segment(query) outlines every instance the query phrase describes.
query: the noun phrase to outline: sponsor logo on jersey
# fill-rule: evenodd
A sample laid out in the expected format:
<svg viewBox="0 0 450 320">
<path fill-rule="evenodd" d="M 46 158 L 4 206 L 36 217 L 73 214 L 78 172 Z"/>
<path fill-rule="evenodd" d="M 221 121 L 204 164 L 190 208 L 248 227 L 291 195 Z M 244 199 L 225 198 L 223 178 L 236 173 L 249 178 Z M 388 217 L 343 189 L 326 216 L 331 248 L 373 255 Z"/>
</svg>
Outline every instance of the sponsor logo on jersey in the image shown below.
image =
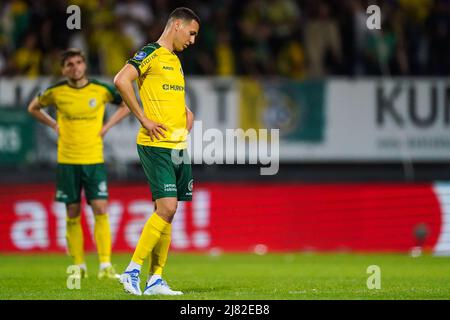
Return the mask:
<svg viewBox="0 0 450 320">
<path fill-rule="evenodd" d="M 65 120 L 72 121 L 76 121 L 81 120 L 79 121 L 88 120 L 93 120 L 97 119 L 97 116 L 86 117 L 80 116 L 74 116 L 64 115 L 61 117 Z"/>
<path fill-rule="evenodd" d="M 163 70 L 172 70 L 173 72 L 174 68 L 170 66 L 169 66 L 163 66 Z"/>
<path fill-rule="evenodd" d="M 144 51 L 140 51 L 134 56 L 134 60 L 140 61 L 144 59 L 147 55 L 148 54 Z"/>
<path fill-rule="evenodd" d="M 142 68 L 151 61 L 157 57 L 159 56 L 155 53 L 153 53 L 153 54 L 149 56 L 144 60 L 142 61 L 140 67 L 141 65 L 141 69 Z"/>
<path fill-rule="evenodd" d="M 168 91 L 184 91 L 184 86 L 176 85 L 167 84 L 163 84 L 162 86 L 163 90 Z"/>
</svg>

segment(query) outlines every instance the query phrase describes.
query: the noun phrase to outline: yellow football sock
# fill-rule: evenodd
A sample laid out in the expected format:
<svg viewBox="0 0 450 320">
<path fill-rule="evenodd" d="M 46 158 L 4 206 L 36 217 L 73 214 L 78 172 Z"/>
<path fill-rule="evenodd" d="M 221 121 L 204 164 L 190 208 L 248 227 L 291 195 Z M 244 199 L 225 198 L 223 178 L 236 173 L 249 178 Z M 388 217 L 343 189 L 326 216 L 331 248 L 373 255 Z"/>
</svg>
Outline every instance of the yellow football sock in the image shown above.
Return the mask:
<svg viewBox="0 0 450 320">
<path fill-rule="evenodd" d="M 154 248 L 152 252 L 150 266 L 150 274 L 162 275 L 162 272 L 167 260 L 170 245 L 171 241 L 171 224 L 168 224 L 166 228 L 162 231 L 161 236 L 159 241 Z"/>
<path fill-rule="evenodd" d="M 107 263 L 111 262 L 111 235 L 110 228 L 109 219 L 107 214 L 103 214 L 99 215 L 94 215 L 95 219 L 94 234 L 95 239 L 100 263 Z"/>
<path fill-rule="evenodd" d="M 84 264 L 84 244 L 83 233 L 81 225 L 81 217 L 79 216 L 75 218 L 66 217 L 66 237 L 69 254 L 73 257 L 75 265 Z"/>
<path fill-rule="evenodd" d="M 132 258 L 132 261 L 140 265 L 142 265 L 144 261 L 148 256 L 160 239 L 162 231 L 166 228 L 169 223 L 164 220 L 155 213 L 153 213 L 146 223 L 144 227 L 139 240 Z"/>
</svg>

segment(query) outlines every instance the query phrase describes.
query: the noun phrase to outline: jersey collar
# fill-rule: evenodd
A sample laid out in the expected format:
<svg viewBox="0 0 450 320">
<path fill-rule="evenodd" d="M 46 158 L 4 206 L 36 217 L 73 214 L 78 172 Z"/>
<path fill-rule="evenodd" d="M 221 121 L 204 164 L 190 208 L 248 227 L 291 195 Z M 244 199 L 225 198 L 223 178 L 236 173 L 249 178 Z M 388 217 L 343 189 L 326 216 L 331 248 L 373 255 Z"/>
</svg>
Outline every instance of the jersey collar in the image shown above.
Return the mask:
<svg viewBox="0 0 450 320">
<path fill-rule="evenodd" d="M 91 85 L 91 81 L 90 79 L 86 79 L 88 80 L 86 84 L 84 86 L 80 87 L 75 87 L 71 85 L 70 84 L 68 80 L 66 80 L 66 82 L 67 86 L 73 89 L 81 89 L 87 87 L 90 83 Z"/>
</svg>

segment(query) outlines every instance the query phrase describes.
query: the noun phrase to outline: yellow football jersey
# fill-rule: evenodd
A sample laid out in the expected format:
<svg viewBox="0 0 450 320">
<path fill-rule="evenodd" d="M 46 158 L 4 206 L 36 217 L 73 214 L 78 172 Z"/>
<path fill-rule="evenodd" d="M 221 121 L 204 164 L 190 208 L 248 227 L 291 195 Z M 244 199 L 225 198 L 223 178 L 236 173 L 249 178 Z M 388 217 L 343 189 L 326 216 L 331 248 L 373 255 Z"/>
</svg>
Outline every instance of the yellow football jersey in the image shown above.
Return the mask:
<svg viewBox="0 0 450 320">
<path fill-rule="evenodd" d="M 152 142 L 146 129 L 141 127 L 138 133 L 136 142 L 141 145 L 152 146 L 174 149 L 184 149 L 187 145 L 186 140 L 188 132 L 186 128 L 185 89 L 184 77 L 182 67 L 177 55 L 171 52 L 157 43 L 151 43 L 145 46 L 126 62 L 135 67 L 140 75 L 137 81 L 140 96 L 146 117 L 152 120 L 160 123 L 166 126 L 168 130 L 164 132 L 166 137 L 159 140 L 155 138 Z"/>
<path fill-rule="evenodd" d="M 99 134 L 103 125 L 103 121 L 106 103 L 120 104 L 122 99 L 115 87 L 96 80 L 89 80 L 86 86 L 79 88 L 71 87 L 66 80 L 50 87 L 38 96 L 39 103 L 43 106 L 55 106 L 57 113 L 57 121 L 59 128 L 58 149 L 57 162 L 64 164 L 95 164 L 104 162 L 103 155 L 103 141 Z"/>
</svg>

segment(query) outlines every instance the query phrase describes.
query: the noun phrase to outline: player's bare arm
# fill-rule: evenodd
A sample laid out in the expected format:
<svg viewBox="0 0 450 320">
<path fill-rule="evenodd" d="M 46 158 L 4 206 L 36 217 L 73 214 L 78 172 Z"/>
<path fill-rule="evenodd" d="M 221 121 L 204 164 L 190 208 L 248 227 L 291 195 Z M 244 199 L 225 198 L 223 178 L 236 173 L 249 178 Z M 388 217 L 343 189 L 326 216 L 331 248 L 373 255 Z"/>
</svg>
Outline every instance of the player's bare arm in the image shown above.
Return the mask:
<svg viewBox="0 0 450 320">
<path fill-rule="evenodd" d="M 114 83 L 116 87 L 120 93 L 127 106 L 140 122 L 143 127 L 147 130 L 152 141 L 154 137 L 159 140 L 161 135 L 164 139 L 165 137 L 163 130 L 166 131 L 167 129 L 164 125 L 151 120 L 146 117 L 143 111 L 138 102 L 133 89 L 133 81 L 138 78 L 138 72 L 132 65 L 126 64 L 119 72 L 114 79 Z"/>
<path fill-rule="evenodd" d="M 59 128 L 57 123 L 55 119 L 54 119 L 47 113 L 43 110 L 42 111 L 43 106 L 39 104 L 38 99 L 36 96 L 30 103 L 28 107 L 28 112 L 39 121 L 44 124 L 51 128 L 59 135 Z"/>
<path fill-rule="evenodd" d="M 110 129 L 130 114 L 130 110 L 125 103 L 126 102 L 122 102 L 119 106 L 118 108 L 110 118 L 104 125 L 99 133 L 101 137 L 104 137 L 105 135 L 108 131 Z"/>
<path fill-rule="evenodd" d="M 192 111 L 190 110 L 188 106 L 186 106 L 186 127 L 189 133 L 191 131 L 193 124 L 194 119 L 194 115 Z"/>
</svg>

